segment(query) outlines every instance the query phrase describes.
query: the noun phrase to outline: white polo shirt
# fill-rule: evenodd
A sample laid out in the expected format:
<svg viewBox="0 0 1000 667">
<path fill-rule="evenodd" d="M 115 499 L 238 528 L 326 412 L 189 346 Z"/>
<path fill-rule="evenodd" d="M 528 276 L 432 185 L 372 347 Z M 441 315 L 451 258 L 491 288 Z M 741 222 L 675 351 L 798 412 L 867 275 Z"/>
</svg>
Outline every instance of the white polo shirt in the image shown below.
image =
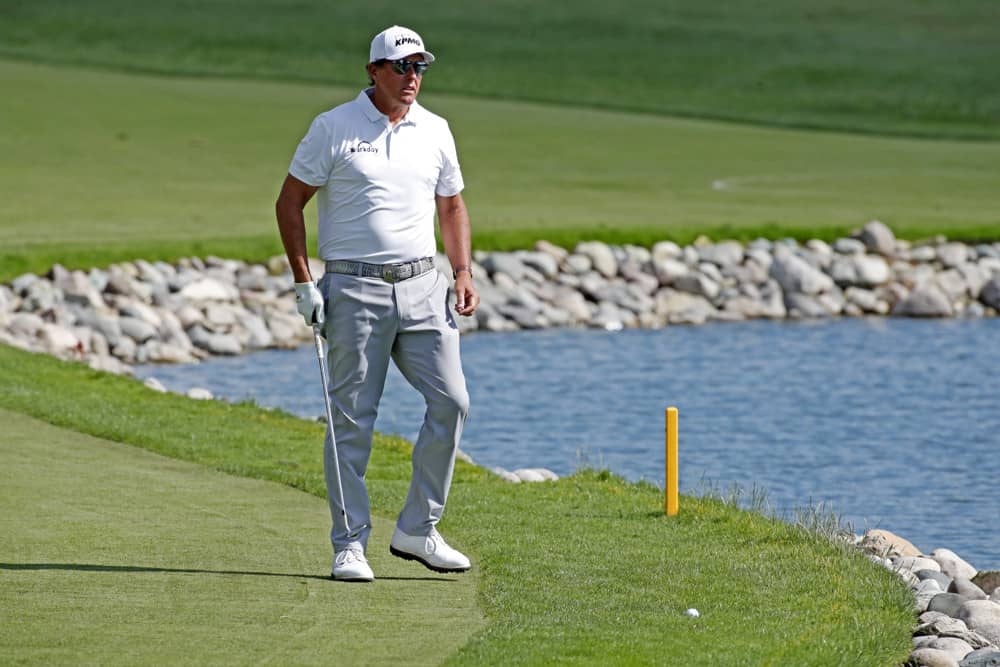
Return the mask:
<svg viewBox="0 0 1000 667">
<path fill-rule="evenodd" d="M 316 194 L 319 220 L 318 233 L 319 257 L 325 260 L 347 259 L 381 264 L 406 261 L 434 255 L 436 251 L 434 225 L 435 195 L 452 196 L 460 193 L 464 186 L 453 137 L 446 121 L 414 102 L 403 120 L 392 128 L 387 116 L 377 110 L 364 90 L 354 99 L 317 116 L 297 148 L 289 169 L 291 175 L 307 184 L 321 188 Z"/>
</svg>

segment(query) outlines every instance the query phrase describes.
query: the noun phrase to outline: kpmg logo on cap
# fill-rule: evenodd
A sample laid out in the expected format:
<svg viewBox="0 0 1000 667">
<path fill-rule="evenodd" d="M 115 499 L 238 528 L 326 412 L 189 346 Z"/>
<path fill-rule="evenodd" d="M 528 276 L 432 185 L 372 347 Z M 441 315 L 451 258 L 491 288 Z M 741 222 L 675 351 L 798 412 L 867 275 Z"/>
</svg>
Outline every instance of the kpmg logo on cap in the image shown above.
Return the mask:
<svg viewBox="0 0 1000 667">
<path fill-rule="evenodd" d="M 350 148 L 350 153 L 378 153 L 378 149 L 367 141 L 361 141 L 355 146 Z"/>
<path fill-rule="evenodd" d="M 422 48 L 422 44 L 420 40 L 411 36 L 403 36 L 405 37 L 400 37 L 395 40 L 395 47 L 398 47 L 404 44 L 411 44 L 418 47 Z"/>
</svg>

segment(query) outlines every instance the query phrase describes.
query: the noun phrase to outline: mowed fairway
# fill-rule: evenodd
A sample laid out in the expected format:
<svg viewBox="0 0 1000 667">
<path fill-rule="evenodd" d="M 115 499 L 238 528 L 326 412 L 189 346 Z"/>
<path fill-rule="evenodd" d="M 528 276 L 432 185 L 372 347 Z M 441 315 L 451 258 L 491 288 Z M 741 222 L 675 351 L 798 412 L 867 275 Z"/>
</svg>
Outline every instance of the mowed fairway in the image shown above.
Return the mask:
<svg viewBox="0 0 1000 667">
<path fill-rule="evenodd" d="M 462 577 L 438 575 L 388 556 L 387 542 L 393 522 L 377 518 L 369 556 L 380 580 L 369 586 L 329 581 L 328 512 L 323 500 L 278 484 L 235 477 L 124 445 L 60 429 L 19 414 L 1 410 L 0 486 L 3 490 L 0 559 L 0 650 L 4 664 L 338 664 L 349 654 L 354 664 L 438 664 L 485 624 L 475 602 L 476 571 Z"/>
<path fill-rule="evenodd" d="M 429 73 L 421 101 L 450 119 L 461 150 L 477 248 L 526 246 L 539 237 L 569 245 L 585 237 L 645 244 L 664 237 L 687 242 L 699 233 L 742 238 L 773 232 L 834 237 L 877 217 L 910 238 L 940 232 L 956 238 L 1000 237 L 1000 143 L 895 139 L 856 135 L 769 129 L 623 113 L 437 95 Z M 0 278 L 28 269 L 45 270 L 54 261 L 80 265 L 135 258 L 170 258 L 186 253 L 222 252 L 258 256 L 279 250 L 272 205 L 295 146 L 314 114 L 357 95 L 357 89 L 242 81 L 149 77 L 0 62 L 6 97 L 0 111 L 0 176 L 7 192 L 0 210 Z"/>
</svg>

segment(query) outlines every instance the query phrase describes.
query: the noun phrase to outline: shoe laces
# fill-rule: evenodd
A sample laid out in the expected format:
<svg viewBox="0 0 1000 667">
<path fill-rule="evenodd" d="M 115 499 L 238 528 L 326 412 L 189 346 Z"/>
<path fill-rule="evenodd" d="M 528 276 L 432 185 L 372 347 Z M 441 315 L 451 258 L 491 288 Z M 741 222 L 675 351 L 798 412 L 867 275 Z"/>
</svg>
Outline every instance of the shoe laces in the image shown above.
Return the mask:
<svg viewBox="0 0 1000 667">
<path fill-rule="evenodd" d="M 350 564 L 352 562 L 364 562 L 365 560 L 363 553 L 359 549 L 353 548 L 349 548 L 337 554 L 336 558 L 337 564 L 342 566 Z"/>
</svg>

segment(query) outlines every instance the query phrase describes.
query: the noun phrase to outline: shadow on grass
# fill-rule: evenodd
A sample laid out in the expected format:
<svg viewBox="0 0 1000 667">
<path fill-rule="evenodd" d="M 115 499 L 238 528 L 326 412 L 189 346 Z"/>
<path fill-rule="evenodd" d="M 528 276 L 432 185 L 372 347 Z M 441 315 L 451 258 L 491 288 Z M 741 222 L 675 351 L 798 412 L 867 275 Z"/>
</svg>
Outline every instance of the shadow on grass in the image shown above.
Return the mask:
<svg viewBox="0 0 1000 667">
<path fill-rule="evenodd" d="M 329 575 L 248 571 L 153 567 L 122 565 L 108 565 L 61 563 L 0 563 L 0 570 L 23 571 L 42 571 L 46 570 L 86 572 L 135 573 L 168 573 L 230 575 L 271 577 L 283 577 L 329 581 L 333 581 Z M 422 577 L 403 577 L 381 576 L 376 580 L 405 581 L 423 581 L 449 583 L 456 582 L 456 578 L 426 576 Z"/>
</svg>

